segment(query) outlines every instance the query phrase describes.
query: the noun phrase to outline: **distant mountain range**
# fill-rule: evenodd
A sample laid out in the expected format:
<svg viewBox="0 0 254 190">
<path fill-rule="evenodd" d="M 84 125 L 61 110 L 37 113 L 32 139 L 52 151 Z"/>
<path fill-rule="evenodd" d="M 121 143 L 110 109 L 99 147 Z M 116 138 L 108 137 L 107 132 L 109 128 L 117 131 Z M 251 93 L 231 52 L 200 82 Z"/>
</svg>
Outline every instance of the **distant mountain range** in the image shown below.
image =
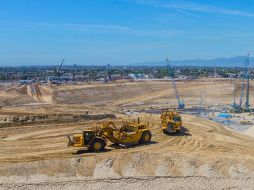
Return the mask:
<svg viewBox="0 0 254 190">
<path fill-rule="evenodd" d="M 216 67 L 243 67 L 245 63 L 246 57 L 247 56 L 237 56 L 235 57 L 224 58 L 208 59 L 199 59 L 175 61 L 174 60 L 170 61 L 170 64 L 174 66 L 203 66 L 207 67 L 211 66 Z M 164 66 L 167 64 L 166 61 L 162 61 L 158 62 L 146 62 L 134 64 L 137 66 Z M 254 57 L 251 57 L 250 60 L 250 67 L 254 67 Z"/>
</svg>

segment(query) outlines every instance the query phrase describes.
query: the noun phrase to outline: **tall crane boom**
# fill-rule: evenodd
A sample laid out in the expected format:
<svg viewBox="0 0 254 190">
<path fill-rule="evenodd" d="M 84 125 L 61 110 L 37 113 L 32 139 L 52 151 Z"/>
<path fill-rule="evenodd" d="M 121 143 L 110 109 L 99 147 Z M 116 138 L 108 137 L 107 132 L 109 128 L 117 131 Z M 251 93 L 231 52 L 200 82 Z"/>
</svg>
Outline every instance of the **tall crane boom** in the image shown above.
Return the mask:
<svg viewBox="0 0 254 190">
<path fill-rule="evenodd" d="M 179 104 L 180 106 L 181 102 L 178 91 L 177 90 L 176 84 L 174 79 L 172 77 L 172 82 L 175 94 L 176 98 L 178 102 L 178 106 Z"/>
<path fill-rule="evenodd" d="M 241 112 L 246 112 L 250 111 L 250 100 L 249 102 L 250 94 L 250 75 L 249 70 L 250 58 L 250 54 L 248 53 L 244 63 L 244 66 L 242 70 L 242 77 L 241 92 L 240 97 L 239 104 L 236 104 L 235 101 L 236 91 L 235 84 L 235 80 L 234 83 L 234 103 L 233 105 L 234 111 Z M 243 106 L 243 101 L 245 97 L 245 102 Z"/>
<path fill-rule="evenodd" d="M 241 89 L 241 93 L 239 103 L 239 107 L 242 108 L 242 104 L 244 95 L 244 87 L 245 89 L 244 76 L 246 74 L 243 74 L 242 83 Z"/>
<path fill-rule="evenodd" d="M 180 100 L 180 98 L 177 88 L 174 78 L 174 76 L 171 77 L 170 75 L 169 78 L 170 76 L 172 80 L 172 83 L 175 94 L 178 104 L 178 109 L 184 109 L 185 107 L 185 106 L 184 102 Z M 169 69 L 169 74 L 171 73 L 172 69 L 171 65 L 169 64 L 169 60 L 167 57 L 166 61 L 168 65 Z"/>
<path fill-rule="evenodd" d="M 245 86 L 247 87 L 246 90 L 246 97 L 245 108 L 249 109 L 249 52 L 245 61 L 243 73 L 242 82 L 241 94 L 240 96 L 239 107 L 242 108 L 243 100 L 245 93 Z M 246 85 L 246 81 L 247 79 L 247 83 Z"/>
<path fill-rule="evenodd" d="M 249 109 L 250 104 L 249 103 L 249 94 L 250 88 L 249 89 L 250 85 L 249 68 L 249 59 L 250 55 L 248 52 L 248 55 L 246 59 L 246 63 L 245 61 L 246 65 L 246 74 L 247 82 L 246 97 L 245 108 L 248 109 Z"/>
<path fill-rule="evenodd" d="M 61 73 L 62 67 L 65 61 L 65 60 L 64 58 L 61 62 L 60 66 L 54 70 L 56 77 L 60 77 L 61 75 Z"/>
<path fill-rule="evenodd" d="M 63 63 L 64 63 L 65 59 L 63 59 L 58 69 L 60 71 L 61 71 Z"/>
</svg>

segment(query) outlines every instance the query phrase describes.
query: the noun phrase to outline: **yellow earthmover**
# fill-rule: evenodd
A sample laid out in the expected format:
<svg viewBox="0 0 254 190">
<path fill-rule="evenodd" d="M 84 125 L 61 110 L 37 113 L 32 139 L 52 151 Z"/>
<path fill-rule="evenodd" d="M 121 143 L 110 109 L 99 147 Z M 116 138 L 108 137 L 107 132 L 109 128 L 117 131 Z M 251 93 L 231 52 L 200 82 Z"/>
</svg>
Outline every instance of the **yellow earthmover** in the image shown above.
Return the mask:
<svg viewBox="0 0 254 190">
<path fill-rule="evenodd" d="M 168 111 L 163 111 L 161 114 L 161 127 L 164 134 L 167 134 L 180 133 L 182 128 L 182 121 L 181 116 L 180 116 L 178 111 L 174 110 L 170 110 Z"/>
<path fill-rule="evenodd" d="M 123 122 L 122 126 L 118 129 L 115 125 L 114 122 L 110 121 L 103 124 L 102 126 L 97 129 L 88 130 L 84 130 L 83 133 L 79 134 L 74 134 L 72 137 L 68 136 L 69 140 L 69 146 L 78 147 L 86 147 L 91 151 L 103 151 L 108 141 L 117 146 L 122 146 L 127 147 L 131 145 L 141 144 L 150 142 L 152 137 L 151 133 L 146 124 L 143 124 L 138 121 L 139 122 Z"/>
</svg>

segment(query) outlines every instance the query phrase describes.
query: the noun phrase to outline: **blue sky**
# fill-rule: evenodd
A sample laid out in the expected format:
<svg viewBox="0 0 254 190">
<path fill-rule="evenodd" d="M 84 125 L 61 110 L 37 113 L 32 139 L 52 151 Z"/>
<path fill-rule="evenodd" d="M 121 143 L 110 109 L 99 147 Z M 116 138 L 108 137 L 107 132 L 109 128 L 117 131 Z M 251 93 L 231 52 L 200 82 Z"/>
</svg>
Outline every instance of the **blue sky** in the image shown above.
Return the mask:
<svg viewBox="0 0 254 190">
<path fill-rule="evenodd" d="M 0 65 L 54 65 L 59 63 L 62 58 L 66 58 L 66 64 L 103 65 L 110 64 L 114 65 L 125 64 L 130 64 L 149 61 L 160 61 L 168 57 L 174 60 L 179 60 L 200 58 L 207 59 L 219 57 L 228 57 L 240 55 L 245 55 L 247 51 L 254 53 L 254 0 L 198 0 L 194 1 L 164 0 L 0 0 Z"/>
</svg>

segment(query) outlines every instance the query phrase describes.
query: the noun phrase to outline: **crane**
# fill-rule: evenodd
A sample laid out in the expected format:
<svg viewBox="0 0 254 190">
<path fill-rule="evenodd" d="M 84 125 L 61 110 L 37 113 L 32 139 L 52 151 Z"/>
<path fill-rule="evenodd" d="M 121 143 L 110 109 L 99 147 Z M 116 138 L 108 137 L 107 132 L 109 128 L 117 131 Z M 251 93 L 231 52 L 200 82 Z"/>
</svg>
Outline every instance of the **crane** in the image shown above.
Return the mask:
<svg viewBox="0 0 254 190">
<path fill-rule="evenodd" d="M 242 79 L 242 83 L 241 92 L 239 103 L 239 106 L 237 107 L 242 108 L 242 104 L 244 95 L 244 87 L 245 89 L 244 79 Z"/>
<path fill-rule="evenodd" d="M 65 61 L 65 59 L 63 59 L 60 65 L 55 71 L 56 76 L 59 77 L 61 76 L 61 72 L 63 64 Z"/>
<path fill-rule="evenodd" d="M 176 98 L 178 102 L 178 109 L 183 109 L 185 108 L 185 104 L 184 104 L 183 100 L 181 100 L 178 92 L 176 84 L 174 78 L 174 76 L 171 76 L 173 77 L 169 76 L 172 79 L 172 83 Z M 166 61 L 168 65 L 169 69 L 169 75 L 173 70 L 170 64 L 169 65 L 169 60 L 167 57 Z"/>
<path fill-rule="evenodd" d="M 249 101 L 249 93 L 250 89 L 249 87 L 250 83 L 249 74 L 249 63 L 250 55 L 249 52 L 245 61 L 243 72 L 242 82 L 241 89 L 241 93 L 239 102 L 238 106 L 235 102 L 235 94 L 234 95 L 234 102 L 233 107 L 235 111 L 240 112 L 244 111 L 249 111 L 249 106 L 250 108 Z M 246 92 L 245 103 L 243 106 L 243 101 L 245 94 L 245 85 L 246 87 Z M 234 82 L 234 87 L 235 85 L 235 80 Z M 247 85 L 246 83 L 247 80 Z M 236 89 L 234 90 L 236 91 Z"/>
<path fill-rule="evenodd" d="M 249 52 L 248 55 L 245 61 L 243 74 L 242 81 L 241 96 L 240 95 L 239 107 L 242 108 L 243 104 L 242 106 L 243 102 L 243 98 L 245 94 L 244 90 L 246 85 L 246 82 L 245 82 L 247 78 L 247 86 L 246 99 L 245 106 L 249 107 L 249 68 L 248 70 L 249 64 Z"/>
<path fill-rule="evenodd" d="M 250 105 L 249 102 L 249 97 L 250 85 L 250 81 L 249 70 L 250 54 L 248 53 L 245 63 L 246 67 L 246 73 L 247 85 L 246 94 L 245 109 L 249 110 Z"/>
</svg>

